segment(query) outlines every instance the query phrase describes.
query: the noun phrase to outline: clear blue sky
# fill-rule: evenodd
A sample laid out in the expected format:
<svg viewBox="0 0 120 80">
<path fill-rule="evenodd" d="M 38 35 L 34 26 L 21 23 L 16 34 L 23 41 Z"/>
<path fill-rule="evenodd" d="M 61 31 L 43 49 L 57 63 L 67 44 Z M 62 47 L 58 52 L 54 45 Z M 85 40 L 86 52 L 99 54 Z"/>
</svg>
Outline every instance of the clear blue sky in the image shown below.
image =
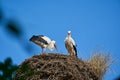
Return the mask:
<svg viewBox="0 0 120 80">
<path fill-rule="evenodd" d="M 33 35 L 37 35 L 41 34 L 49 36 L 52 39 L 56 40 L 59 51 L 61 53 L 67 54 L 67 52 L 64 45 L 64 40 L 67 34 L 67 31 L 70 30 L 72 31 L 72 36 L 76 42 L 78 51 L 78 57 L 84 59 L 89 58 L 96 49 L 102 50 L 105 51 L 110 52 L 112 56 L 116 61 L 114 63 L 110 68 L 105 77 L 105 80 L 112 80 L 117 77 L 120 73 L 120 1 L 118 0 L 0 0 L 0 7 L 2 7 L 4 14 L 5 18 L 8 19 L 10 18 L 18 20 L 22 26 L 24 30 L 25 34 L 25 38 L 27 42 L 29 42 L 29 38 Z M 20 45 L 17 40 L 11 38 L 5 31 L 3 27 L 0 27 L 0 45 L 1 43 L 0 52 L 1 52 L 0 57 L 0 61 L 4 61 L 5 58 L 10 57 L 13 59 L 14 64 L 19 64 L 26 59 L 32 56 L 26 53 L 23 48 L 20 47 Z M 34 46 L 35 50 L 32 54 L 38 54 L 41 52 L 41 48 L 31 43 L 32 46 Z"/>
</svg>

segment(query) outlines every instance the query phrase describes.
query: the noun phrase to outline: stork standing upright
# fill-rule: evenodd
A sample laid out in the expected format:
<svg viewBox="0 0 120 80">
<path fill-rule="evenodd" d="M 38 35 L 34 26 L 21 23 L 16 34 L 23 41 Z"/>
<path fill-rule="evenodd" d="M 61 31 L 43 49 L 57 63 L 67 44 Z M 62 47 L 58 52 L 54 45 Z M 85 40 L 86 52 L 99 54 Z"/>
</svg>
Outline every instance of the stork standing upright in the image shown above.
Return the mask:
<svg viewBox="0 0 120 80">
<path fill-rule="evenodd" d="M 77 51 L 75 42 L 71 36 L 71 31 L 68 31 L 68 34 L 65 40 L 65 46 L 68 51 L 69 55 L 74 56 L 78 57 L 77 56 Z"/>
<path fill-rule="evenodd" d="M 55 47 L 57 52 L 58 52 L 57 45 L 56 47 L 56 42 L 54 40 L 50 41 L 52 40 L 48 37 L 43 35 L 36 36 L 34 35 L 30 38 L 30 42 L 31 41 L 36 44 L 40 46 L 41 46 L 43 54 L 44 53 L 46 53 L 46 48 L 47 48 L 52 51 L 53 51 Z"/>
</svg>

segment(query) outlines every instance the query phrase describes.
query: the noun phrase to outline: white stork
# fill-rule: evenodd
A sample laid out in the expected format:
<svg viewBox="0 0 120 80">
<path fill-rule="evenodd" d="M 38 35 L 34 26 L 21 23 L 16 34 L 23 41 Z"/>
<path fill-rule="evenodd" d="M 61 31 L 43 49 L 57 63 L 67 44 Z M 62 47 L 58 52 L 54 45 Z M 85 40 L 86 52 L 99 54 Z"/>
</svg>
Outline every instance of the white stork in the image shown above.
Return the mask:
<svg viewBox="0 0 120 80">
<path fill-rule="evenodd" d="M 78 57 L 77 56 L 77 51 L 75 42 L 71 36 L 71 31 L 68 31 L 68 34 L 65 40 L 65 46 L 68 51 L 69 55 L 74 56 Z"/>
<path fill-rule="evenodd" d="M 52 51 L 53 51 L 55 47 L 57 52 L 58 52 L 57 45 L 56 47 L 56 42 L 54 40 L 50 41 L 52 40 L 48 37 L 43 35 L 36 36 L 34 35 L 30 38 L 30 42 L 31 41 L 36 44 L 40 46 L 41 46 L 43 54 L 44 53 L 46 53 L 46 48 L 47 48 Z"/>
</svg>

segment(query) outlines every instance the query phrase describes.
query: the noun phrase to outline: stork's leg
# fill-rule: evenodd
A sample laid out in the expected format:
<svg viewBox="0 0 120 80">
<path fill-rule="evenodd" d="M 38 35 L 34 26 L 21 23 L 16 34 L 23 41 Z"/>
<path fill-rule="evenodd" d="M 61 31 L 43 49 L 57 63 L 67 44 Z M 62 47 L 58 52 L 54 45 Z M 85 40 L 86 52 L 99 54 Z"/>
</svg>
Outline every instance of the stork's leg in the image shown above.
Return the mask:
<svg viewBox="0 0 120 80">
<path fill-rule="evenodd" d="M 46 48 L 43 48 L 43 53 L 46 54 Z"/>
<path fill-rule="evenodd" d="M 44 47 L 42 50 L 42 53 L 44 53 Z"/>
</svg>

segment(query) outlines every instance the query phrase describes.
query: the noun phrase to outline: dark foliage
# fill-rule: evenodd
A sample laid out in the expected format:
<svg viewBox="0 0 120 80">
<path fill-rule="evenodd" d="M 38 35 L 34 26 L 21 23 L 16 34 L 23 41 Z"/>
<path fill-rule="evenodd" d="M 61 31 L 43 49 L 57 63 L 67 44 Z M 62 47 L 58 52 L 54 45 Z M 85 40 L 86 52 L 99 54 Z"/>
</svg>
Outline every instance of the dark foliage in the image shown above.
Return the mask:
<svg viewBox="0 0 120 80">
<path fill-rule="evenodd" d="M 120 76 L 115 79 L 116 80 L 120 80 Z"/>
<path fill-rule="evenodd" d="M 2 19 L 3 18 L 3 14 L 1 8 L 0 11 L 0 23 Z"/>
<path fill-rule="evenodd" d="M 14 36 L 19 37 L 22 35 L 22 30 L 19 28 L 21 28 L 19 24 L 17 24 L 19 23 L 13 20 L 9 20 L 6 25 L 7 25 L 6 28 L 7 31 Z"/>
<path fill-rule="evenodd" d="M 0 74 L 1 72 L 0 76 L 0 80 L 12 80 L 12 78 L 14 75 L 14 73 L 17 68 L 17 66 L 12 64 L 12 62 L 11 58 L 7 58 L 4 62 L 0 62 Z"/>
</svg>

